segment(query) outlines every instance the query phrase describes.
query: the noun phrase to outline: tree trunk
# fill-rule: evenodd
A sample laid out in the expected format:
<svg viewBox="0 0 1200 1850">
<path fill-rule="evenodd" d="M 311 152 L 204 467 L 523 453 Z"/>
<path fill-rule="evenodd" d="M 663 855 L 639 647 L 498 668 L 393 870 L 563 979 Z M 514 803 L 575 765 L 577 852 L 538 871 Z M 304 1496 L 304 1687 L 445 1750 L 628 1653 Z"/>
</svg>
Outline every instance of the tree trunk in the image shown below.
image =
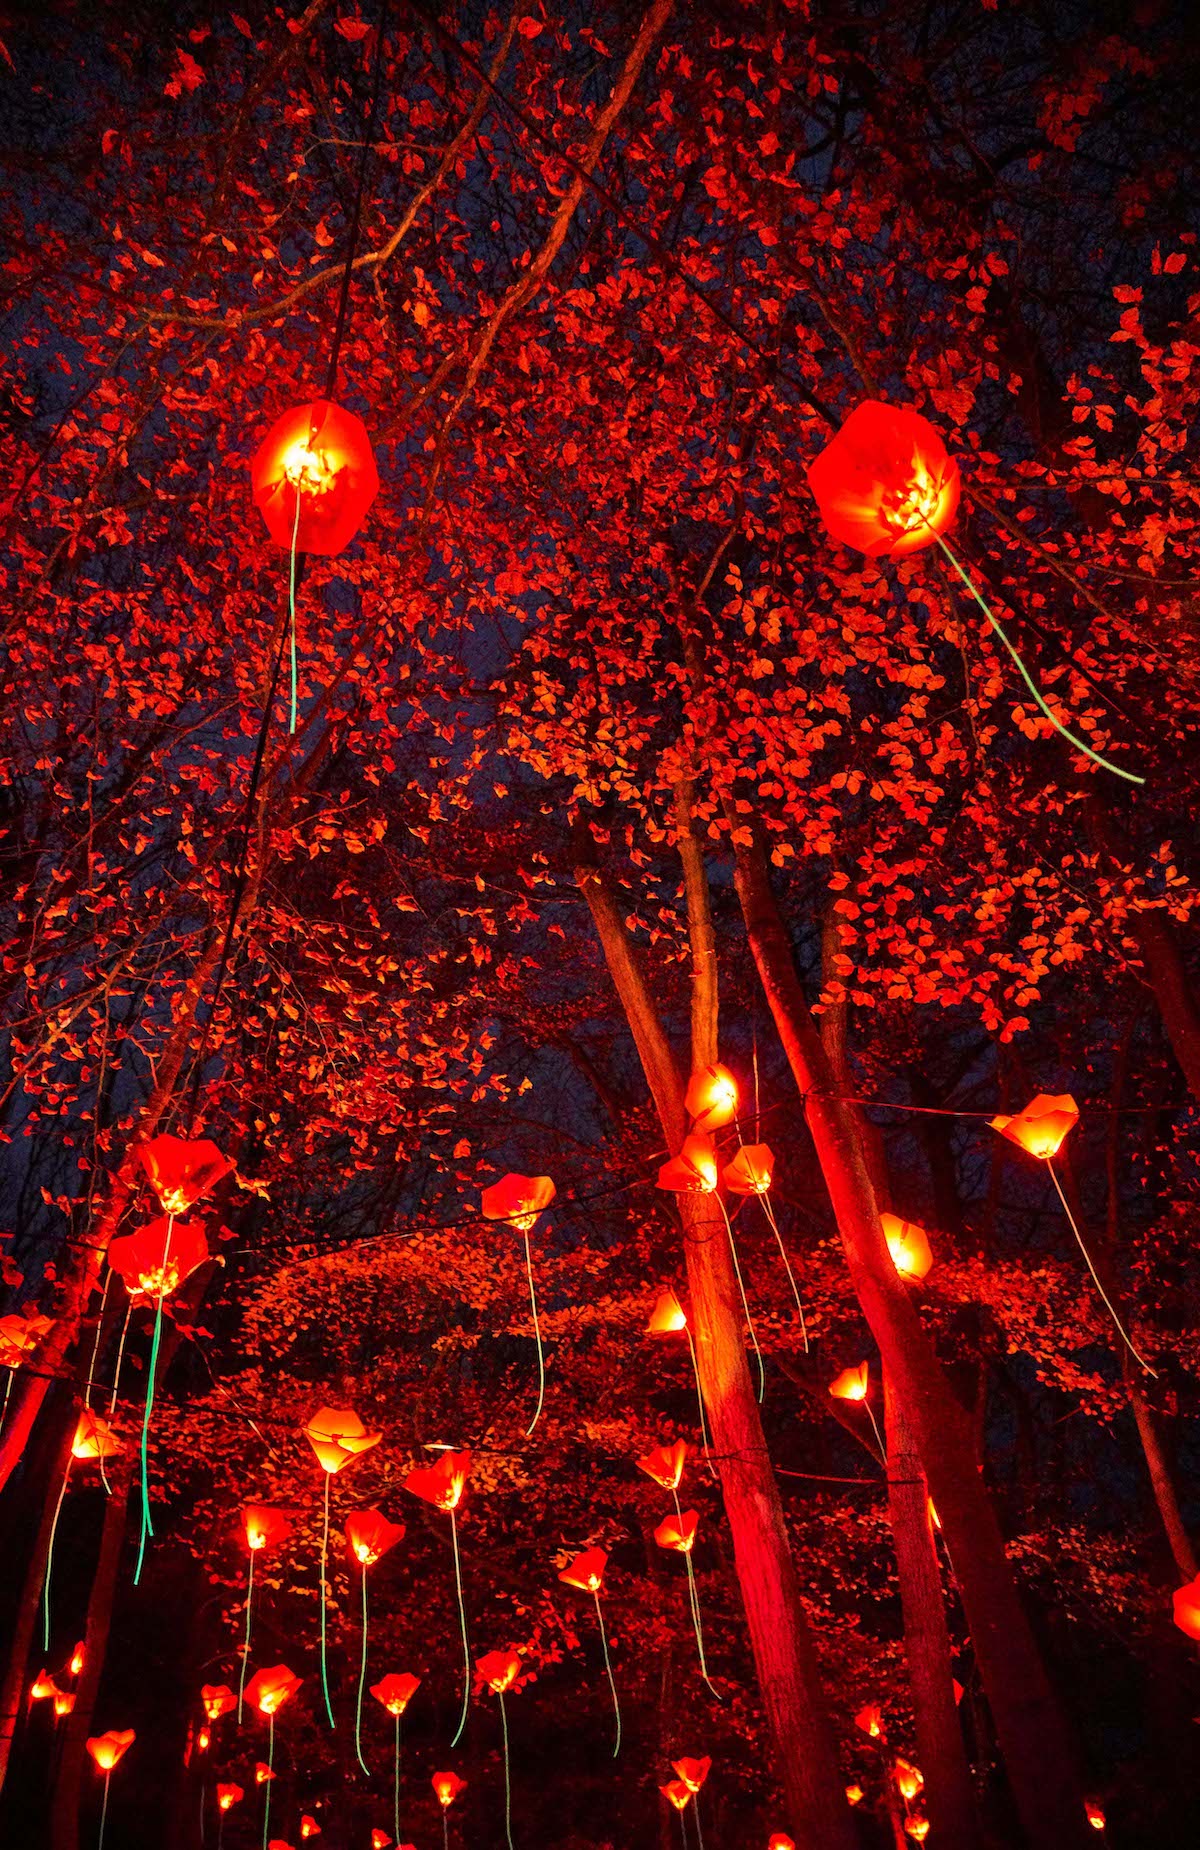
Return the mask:
<svg viewBox="0 0 1200 1850">
<path fill-rule="evenodd" d="M 733 1542 L 736 1568 L 761 1692 L 790 1816 L 790 1826 L 803 1850 L 853 1850 L 855 1838 L 789 1546 L 778 1487 L 769 1461 L 742 1338 L 740 1307 L 721 1208 L 710 1197 L 680 1197 L 698 1371 Z M 677 1152 L 686 1130 L 682 1081 L 615 902 L 598 869 L 589 832 L 579 830 L 576 879 L 588 903 L 613 983 L 629 1024 L 669 1149 Z M 696 890 L 698 854 L 689 857 L 681 834 L 694 954 L 701 980 L 694 987 L 693 1031 L 702 1055 L 716 1042 L 712 989 L 706 1004 L 697 1000 L 712 980 L 706 896 Z"/>
<path fill-rule="evenodd" d="M 1075 1749 L 1050 1686 L 1015 1586 L 994 1512 L 975 1467 L 970 1420 L 954 1396 L 889 1255 L 853 1115 L 836 1097 L 838 1091 L 819 1035 L 812 1022 L 770 883 L 762 850 L 739 820 L 734 832 L 736 883 L 756 966 L 800 1092 L 859 1301 L 904 1407 L 943 1527 L 1015 1797 L 1030 1843 L 1038 1850 L 1082 1850 L 1089 1839 Z"/>
<path fill-rule="evenodd" d="M 90 1592 L 83 1645 L 83 1665 L 75 1688 L 75 1705 L 63 1725 L 58 1773 L 51 1806 L 49 1850 L 79 1850 L 79 1815 L 82 1779 L 88 1762 L 85 1743 L 92 1729 L 95 1706 L 105 1660 L 121 1554 L 126 1532 L 127 1509 L 133 1473 L 133 1457 L 115 1459 L 109 1466 L 111 1493 L 106 1500 L 96 1568 Z"/>
<path fill-rule="evenodd" d="M 0 1789 L 5 1781 L 21 1715 L 26 1706 L 30 1656 L 37 1620 L 49 1543 L 64 1475 L 67 1469 L 76 1422 L 74 1411 L 64 1406 L 64 1425 L 49 1453 L 49 1469 L 42 1497 L 41 1513 L 26 1562 L 25 1574 L 14 1619 L 3 1683 L 0 1689 Z"/>
<path fill-rule="evenodd" d="M 904 1416 L 902 1401 L 886 1375 L 884 1386 L 889 1502 L 903 1614 L 905 1649 L 913 1700 L 918 1762 L 926 1779 L 924 1798 L 932 1841 L 943 1850 L 977 1850 L 980 1840 L 974 1793 L 953 1692 L 950 1643 L 936 1542 L 930 1517 L 927 1482 Z"/>
</svg>

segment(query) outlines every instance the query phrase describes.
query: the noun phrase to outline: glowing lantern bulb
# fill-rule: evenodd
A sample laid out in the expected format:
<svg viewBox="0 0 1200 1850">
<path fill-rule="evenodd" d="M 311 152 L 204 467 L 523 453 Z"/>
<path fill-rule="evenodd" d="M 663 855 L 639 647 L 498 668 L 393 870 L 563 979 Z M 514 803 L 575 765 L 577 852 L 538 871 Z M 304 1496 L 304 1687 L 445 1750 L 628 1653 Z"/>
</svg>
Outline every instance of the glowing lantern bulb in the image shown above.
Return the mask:
<svg viewBox="0 0 1200 1850">
<path fill-rule="evenodd" d="M 1098 1803 L 1090 1799 L 1085 1801 L 1085 1812 L 1089 1823 L 1094 1830 L 1102 1832 L 1106 1829 L 1106 1815 Z"/>
<path fill-rule="evenodd" d="M 857 1367 L 844 1370 L 830 1385 L 829 1392 L 833 1398 L 851 1401 L 863 1401 L 867 1397 L 869 1381 L 868 1363 L 864 1362 Z"/>
<path fill-rule="evenodd" d="M 691 1800 L 693 1795 L 688 1786 L 680 1779 L 675 1779 L 660 1787 L 661 1793 L 677 1811 L 682 1812 Z"/>
<path fill-rule="evenodd" d="M 855 1725 L 874 1740 L 882 1737 L 883 1729 L 882 1708 L 877 1704 L 867 1704 L 855 1716 Z"/>
<path fill-rule="evenodd" d="M 735 1077 L 727 1067 L 713 1063 L 697 1069 L 691 1075 L 685 1096 L 685 1109 L 697 1131 L 708 1132 L 722 1128 L 732 1122 L 737 1115 L 739 1092 Z"/>
<path fill-rule="evenodd" d="M 211 1736 L 208 1728 L 203 1728 L 198 1732 L 197 1739 L 197 1746 L 199 1751 L 207 1751 L 211 1742 Z"/>
<path fill-rule="evenodd" d="M 918 1281 L 926 1276 L 935 1261 L 927 1234 L 920 1226 L 885 1211 L 879 1216 L 890 1256 L 897 1272 L 906 1279 Z"/>
<path fill-rule="evenodd" d="M 452 1771 L 435 1771 L 431 1781 L 436 1796 L 443 1809 L 448 1809 L 468 1783 Z"/>
<path fill-rule="evenodd" d="M 905 1823 L 905 1831 L 915 1842 L 923 1843 L 929 1835 L 930 1826 L 927 1819 L 918 1816 L 914 1816 L 907 1819 Z"/>
<path fill-rule="evenodd" d="M 107 1774 L 112 1771 L 136 1738 L 135 1731 L 131 1730 L 111 1730 L 99 1737 L 86 1740 L 86 1748 L 99 1770 Z"/>
<path fill-rule="evenodd" d="M 231 1784 L 218 1784 L 216 1788 L 217 1801 L 219 1809 L 223 1813 L 227 1812 L 244 1797 L 244 1790 L 239 1785 Z"/>
<path fill-rule="evenodd" d="M 767 1850 L 797 1850 L 794 1841 L 785 1833 L 777 1832 L 772 1834 L 768 1841 Z"/>
<path fill-rule="evenodd" d="M 648 1332 L 654 1334 L 663 1334 L 674 1333 L 687 1328 L 687 1317 L 674 1292 L 668 1289 L 661 1293 L 654 1306 L 648 1325 Z"/>
<path fill-rule="evenodd" d="M 43 1669 L 34 1680 L 30 1687 L 30 1701 L 47 1700 L 54 1697 L 58 1692 L 58 1687 L 54 1679 Z"/>
<path fill-rule="evenodd" d="M 362 524 L 379 488 L 378 475 L 367 431 L 358 417 L 323 398 L 291 409 L 275 421 L 257 449 L 251 464 L 252 494 L 274 543 L 290 551 L 294 535 L 297 553 L 337 554 L 348 545 Z"/>
<path fill-rule="evenodd" d="M 705 1134 L 694 1132 L 684 1139 L 678 1155 L 659 1168 L 656 1185 L 666 1191 L 680 1193 L 713 1193 L 718 1186 L 719 1170 L 712 1140 Z"/>
<path fill-rule="evenodd" d="M 1200 1575 L 1193 1581 L 1178 1589 L 1173 1595 L 1173 1615 L 1175 1625 L 1191 1638 L 1200 1642 Z"/>
<path fill-rule="evenodd" d="M 858 405 L 807 470 L 809 483 L 828 533 L 836 541 L 872 557 L 906 555 L 930 545 L 950 526 L 958 505 L 960 486 L 959 470 L 934 427 L 916 411 L 868 399 Z"/>
<path fill-rule="evenodd" d="M 1079 1111 L 1072 1095 L 1038 1094 L 1020 1113 L 1013 1115 L 1000 1115 L 990 1120 L 991 1127 L 1038 1159 L 1048 1161 L 1056 1155 L 1069 1132 L 1078 1123 Z"/>
<path fill-rule="evenodd" d="M 899 1792 L 907 1803 L 911 1803 L 918 1795 L 924 1787 L 924 1778 L 918 1767 L 903 1758 L 897 1758 L 894 1768 L 894 1774 Z"/>
<path fill-rule="evenodd" d="M 853 1807 L 859 1805 L 865 1796 L 863 1788 L 857 1784 L 850 1784 L 845 1789 L 845 1794 L 848 1804 Z"/>
<path fill-rule="evenodd" d="M 84 1658 L 84 1646 L 82 1642 L 76 1645 L 68 1666 L 69 1675 L 77 1678 L 83 1668 Z"/>
<path fill-rule="evenodd" d="M 321 1834 L 321 1827 L 311 1815 L 306 1814 L 302 1816 L 300 1828 L 300 1835 L 302 1839 L 308 1839 Z"/>
<path fill-rule="evenodd" d="M 74 1692 L 65 1692 L 60 1690 L 54 1696 L 54 1713 L 57 1720 L 71 1713 L 75 1705 L 76 1698 Z"/>
</svg>

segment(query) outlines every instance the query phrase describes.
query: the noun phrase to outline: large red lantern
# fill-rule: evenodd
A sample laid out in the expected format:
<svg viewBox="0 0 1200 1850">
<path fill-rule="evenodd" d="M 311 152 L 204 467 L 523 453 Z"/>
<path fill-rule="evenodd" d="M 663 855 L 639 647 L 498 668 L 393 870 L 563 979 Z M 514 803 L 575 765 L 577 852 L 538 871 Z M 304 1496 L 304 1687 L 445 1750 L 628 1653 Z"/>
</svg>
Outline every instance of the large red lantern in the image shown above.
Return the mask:
<svg viewBox="0 0 1200 1850">
<path fill-rule="evenodd" d="M 358 532 L 377 493 L 380 481 L 367 431 L 358 416 L 323 398 L 287 410 L 271 427 L 256 452 L 251 465 L 253 498 L 275 543 L 287 551 L 332 555 L 341 552 Z"/>
<path fill-rule="evenodd" d="M 916 411 L 869 399 L 856 407 L 830 442 L 808 468 L 808 481 L 830 537 L 871 557 L 897 557 L 924 549 L 950 527 L 958 505 L 960 489 L 959 469 L 933 426 Z"/>
</svg>

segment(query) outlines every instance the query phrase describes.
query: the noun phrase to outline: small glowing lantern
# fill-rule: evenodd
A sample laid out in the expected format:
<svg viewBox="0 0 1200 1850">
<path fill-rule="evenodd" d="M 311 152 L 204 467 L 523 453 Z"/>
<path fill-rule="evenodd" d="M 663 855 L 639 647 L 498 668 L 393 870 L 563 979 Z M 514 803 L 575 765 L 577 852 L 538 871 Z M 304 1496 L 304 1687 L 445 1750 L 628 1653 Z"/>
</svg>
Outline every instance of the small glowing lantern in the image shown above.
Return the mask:
<svg viewBox="0 0 1200 1850">
<path fill-rule="evenodd" d="M 897 1272 L 906 1279 L 918 1281 L 926 1276 L 935 1261 L 927 1233 L 918 1225 L 888 1212 L 884 1212 L 879 1216 L 890 1256 Z"/>
<path fill-rule="evenodd" d="M 269 429 L 251 463 L 252 494 L 272 539 L 283 549 L 304 553 L 331 555 L 341 552 L 358 532 L 377 493 L 380 484 L 368 434 L 359 417 L 322 398 L 286 411 Z"/>
<path fill-rule="evenodd" d="M 737 1115 L 739 1095 L 736 1079 L 728 1067 L 711 1063 L 692 1072 L 685 1096 L 685 1110 L 693 1122 L 693 1129 L 698 1132 L 711 1132 L 730 1124 Z"/>
<path fill-rule="evenodd" d="M 858 405 L 807 470 L 809 484 L 825 527 L 833 539 L 871 557 L 901 557 L 929 546 L 952 525 L 961 492 L 958 468 L 934 427 L 916 411 L 868 399 Z"/>
</svg>

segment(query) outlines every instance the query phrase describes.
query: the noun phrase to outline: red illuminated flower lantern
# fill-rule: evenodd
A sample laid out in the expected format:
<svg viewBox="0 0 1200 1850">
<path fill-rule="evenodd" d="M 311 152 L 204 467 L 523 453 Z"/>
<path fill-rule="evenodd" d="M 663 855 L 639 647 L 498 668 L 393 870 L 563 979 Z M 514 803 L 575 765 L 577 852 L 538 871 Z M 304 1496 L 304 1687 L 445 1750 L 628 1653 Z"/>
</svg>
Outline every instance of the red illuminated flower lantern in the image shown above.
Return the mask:
<svg viewBox="0 0 1200 1850">
<path fill-rule="evenodd" d="M 223 1813 L 227 1812 L 244 1798 L 244 1789 L 235 1783 L 221 1783 L 216 1786 L 216 1797 L 219 1810 Z"/>
<path fill-rule="evenodd" d="M 698 1513 L 694 1510 L 690 1510 L 665 1518 L 654 1531 L 654 1538 L 659 1547 L 689 1555 L 692 1551 L 699 1521 Z"/>
<path fill-rule="evenodd" d="M 1095 1800 L 1085 1799 L 1084 1803 L 1087 1820 L 1091 1827 L 1098 1832 L 1104 1831 L 1106 1827 L 1106 1815 L 1103 1809 Z"/>
<path fill-rule="evenodd" d="M 260 444 L 251 463 L 252 494 L 272 539 L 282 548 L 299 552 L 332 555 L 341 552 L 358 532 L 377 493 L 379 480 L 370 441 L 362 421 L 354 414 L 323 398 L 292 408 L 276 420 Z"/>
<path fill-rule="evenodd" d="M 52 1699 L 58 1692 L 58 1686 L 54 1679 L 44 1668 L 32 1682 L 29 1693 L 31 1702 Z"/>
<path fill-rule="evenodd" d="M 406 1526 L 390 1522 L 380 1510 L 373 1508 L 354 1512 L 346 1519 L 345 1528 L 347 1547 L 352 1559 L 364 1567 L 375 1564 L 389 1549 L 403 1539 Z"/>
<path fill-rule="evenodd" d="M 113 1770 L 136 1738 L 135 1730 L 111 1730 L 98 1737 L 86 1739 L 86 1748 L 98 1769 L 107 1775 Z"/>
<path fill-rule="evenodd" d="M 39 1342 L 54 1326 L 54 1320 L 29 1310 L 7 1314 L 0 1318 L 0 1365 L 13 1369 L 29 1358 Z"/>
<path fill-rule="evenodd" d="M 921 1815 L 912 1815 L 905 1820 L 904 1829 L 914 1842 L 923 1843 L 929 1835 L 930 1827 L 928 1820 Z"/>
<path fill-rule="evenodd" d="M 309 1420 L 305 1434 L 323 1470 L 330 1475 L 338 1473 L 355 1458 L 369 1450 L 380 1441 L 382 1433 L 368 1431 L 353 1410 L 323 1407 Z"/>
<path fill-rule="evenodd" d="M 176 1216 L 184 1214 L 215 1187 L 234 1167 L 233 1160 L 225 1157 L 212 1141 L 183 1139 L 166 1133 L 136 1146 L 134 1152 L 165 1214 Z"/>
<path fill-rule="evenodd" d="M 767 1850 L 797 1850 L 794 1841 L 785 1833 L 777 1832 L 772 1834 L 768 1841 Z"/>
<path fill-rule="evenodd" d="M 471 1465 L 471 1451 L 444 1451 L 433 1466 L 413 1468 L 404 1479 L 404 1488 L 447 1514 L 457 1510 L 464 1493 Z"/>
<path fill-rule="evenodd" d="M 300 1835 L 302 1839 L 309 1839 L 321 1834 L 321 1827 L 315 1818 L 308 1814 L 302 1814 L 300 1828 Z"/>
<path fill-rule="evenodd" d="M 862 1401 L 866 1399 L 869 1385 L 869 1364 L 865 1362 L 855 1367 L 847 1368 L 830 1384 L 829 1393 L 833 1398 L 854 1401 Z"/>
<path fill-rule="evenodd" d="M 677 1490 L 682 1477 L 688 1449 L 685 1441 L 679 1440 L 670 1445 L 659 1447 L 636 1461 L 638 1467 L 664 1488 L 673 1492 Z"/>
<path fill-rule="evenodd" d="M 68 1665 L 68 1671 L 71 1676 L 78 1677 L 82 1670 L 84 1662 L 84 1645 L 81 1640 L 75 1647 Z"/>
<path fill-rule="evenodd" d="M 531 1231 L 540 1215 L 555 1198 L 556 1190 L 553 1180 L 546 1176 L 528 1176 L 510 1173 L 482 1191 L 481 1208 L 484 1219 L 507 1222 L 525 1234 Z"/>
<path fill-rule="evenodd" d="M 277 1776 L 271 1765 L 257 1760 L 255 1764 L 255 1778 L 256 1784 L 265 1785 L 275 1780 Z"/>
<path fill-rule="evenodd" d="M 1200 1576 L 1173 1592 L 1173 1616 L 1175 1625 L 1193 1640 L 1200 1641 Z"/>
<path fill-rule="evenodd" d="M 660 1167 L 657 1178 L 657 1186 L 666 1191 L 680 1193 L 713 1193 L 718 1185 L 718 1166 L 712 1141 L 706 1134 L 693 1133 L 685 1138 L 678 1155 Z"/>
<path fill-rule="evenodd" d="M 952 525 L 961 492 L 958 468 L 934 427 L 916 411 L 868 399 L 858 405 L 806 471 L 824 525 L 833 540 L 872 557 L 899 557 L 929 546 Z"/>
<path fill-rule="evenodd" d="M 559 1572 L 558 1577 L 561 1582 L 585 1592 L 596 1594 L 602 1590 L 604 1575 L 608 1559 L 607 1553 L 599 1548 L 589 1548 L 579 1553 Z"/>
<path fill-rule="evenodd" d="M 864 1706 L 855 1716 L 855 1725 L 873 1739 L 881 1739 L 883 1734 L 883 1717 L 881 1705 L 872 1703 Z"/>
<path fill-rule="evenodd" d="M 675 1779 L 660 1787 L 660 1792 L 677 1811 L 682 1812 L 691 1800 L 693 1796 L 692 1792 L 682 1779 Z"/>
<path fill-rule="evenodd" d="M 237 1699 L 232 1689 L 224 1685 L 215 1686 L 203 1685 L 200 1692 L 202 1706 L 209 1722 L 214 1723 L 237 1706 Z"/>
<path fill-rule="evenodd" d="M 695 1794 L 700 1791 L 707 1777 L 712 1765 L 711 1757 L 706 1756 L 698 1758 L 684 1757 L 672 1763 L 673 1770 L 691 1793 Z"/>
<path fill-rule="evenodd" d="M 1039 1094 L 1016 1115 L 999 1115 L 990 1120 L 991 1127 L 1038 1159 L 1048 1161 L 1056 1155 L 1066 1137 L 1078 1122 L 1079 1110 L 1072 1096 Z"/>
<path fill-rule="evenodd" d="M 655 1303 L 647 1326 L 648 1332 L 654 1334 L 676 1333 L 687 1328 L 687 1316 L 674 1292 L 668 1289 L 661 1293 Z"/>
<path fill-rule="evenodd" d="M 767 1144 L 740 1146 L 733 1160 L 723 1169 L 723 1178 L 726 1187 L 731 1193 L 741 1195 L 765 1195 L 769 1191 L 773 1176 L 773 1153 Z"/>
<path fill-rule="evenodd" d="M 848 1804 L 853 1807 L 858 1805 L 862 1802 L 865 1795 L 863 1788 L 855 1782 L 845 1787 L 845 1796 Z"/>
<path fill-rule="evenodd" d="M 911 1804 L 924 1788 L 924 1777 L 919 1768 L 906 1759 L 897 1757 L 894 1764 L 893 1772 L 898 1790 L 906 1803 Z"/>
<path fill-rule="evenodd" d="M 731 1123 L 737 1115 L 739 1095 L 736 1079 L 728 1068 L 720 1064 L 710 1064 L 692 1071 L 685 1095 L 685 1110 L 693 1122 L 693 1131 L 705 1133 L 719 1129 Z"/>
<path fill-rule="evenodd" d="M 65 1692 L 59 1689 L 54 1696 L 53 1711 L 56 1719 L 61 1719 L 71 1713 L 75 1705 L 76 1697 L 74 1692 Z"/>
<path fill-rule="evenodd" d="M 80 1413 L 72 1443 L 72 1457 L 82 1461 L 99 1461 L 111 1456 L 120 1450 L 121 1442 L 106 1421 L 89 1407 L 84 1407 Z"/>
<path fill-rule="evenodd" d="M 927 1233 L 918 1225 L 888 1212 L 880 1214 L 881 1225 L 892 1261 L 898 1273 L 907 1280 L 919 1281 L 926 1276 L 935 1261 Z"/>
<path fill-rule="evenodd" d="M 243 1526 L 247 1545 L 252 1554 L 277 1545 L 287 1538 L 292 1528 L 292 1520 L 289 1514 L 278 1508 L 247 1503 L 243 1508 Z"/>
<path fill-rule="evenodd" d="M 420 1679 L 408 1673 L 389 1673 L 378 1682 L 370 1687 L 370 1692 L 383 1706 L 390 1715 L 396 1718 L 401 1717 L 420 1685 Z"/>
<path fill-rule="evenodd" d="M 495 1694 L 502 1695 L 511 1689 L 521 1671 L 521 1659 L 515 1651 L 492 1651 L 476 1661 L 475 1669 L 478 1682 Z"/>
<path fill-rule="evenodd" d="M 436 1796 L 443 1809 L 448 1809 L 466 1787 L 467 1782 L 452 1771 L 434 1771 L 431 1782 Z"/>
<path fill-rule="evenodd" d="M 302 1679 L 298 1677 L 285 1665 L 280 1664 L 257 1672 L 246 1687 L 246 1700 L 265 1717 L 272 1718 L 300 1687 Z"/>
<path fill-rule="evenodd" d="M 110 1242 L 108 1257 L 111 1267 L 122 1279 L 131 1298 L 146 1297 L 157 1303 L 171 1295 L 210 1256 L 206 1236 L 200 1223 L 179 1221 L 167 1216 Z"/>
<path fill-rule="evenodd" d="M 387 1850 L 393 1841 L 386 1832 L 376 1826 L 372 1829 L 371 1844 L 371 1850 Z"/>
</svg>

